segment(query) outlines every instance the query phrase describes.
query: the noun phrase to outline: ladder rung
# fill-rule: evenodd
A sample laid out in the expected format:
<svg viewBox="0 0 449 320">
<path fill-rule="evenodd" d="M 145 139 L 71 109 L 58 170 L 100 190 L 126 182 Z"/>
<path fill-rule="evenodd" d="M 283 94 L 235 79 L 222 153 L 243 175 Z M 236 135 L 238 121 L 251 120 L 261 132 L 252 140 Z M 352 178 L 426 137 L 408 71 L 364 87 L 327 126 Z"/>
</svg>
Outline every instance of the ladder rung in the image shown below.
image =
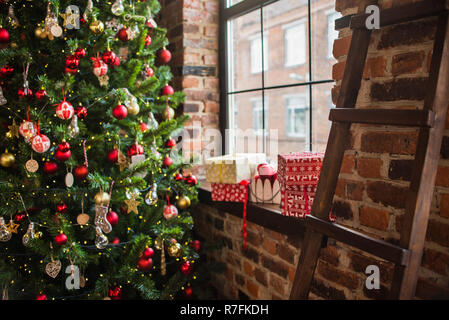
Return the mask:
<svg viewBox="0 0 449 320">
<path fill-rule="evenodd" d="M 306 219 L 306 226 L 317 232 L 344 243 L 394 263 L 405 266 L 408 264 L 409 254 L 408 250 L 391 244 L 385 241 L 376 239 L 337 224 L 327 222 L 313 216 L 308 215 Z"/>
<path fill-rule="evenodd" d="M 394 24 L 402 23 L 437 15 L 449 9 L 446 3 L 446 0 L 426 0 L 406 5 L 383 10 L 380 13 L 380 27 L 383 27 Z M 359 14 L 352 17 L 350 25 L 350 29 L 366 29 L 366 20 L 370 14 Z"/>
<path fill-rule="evenodd" d="M 360 123 L 368 124 L 387 125 L 407 126 L 416 127 L 432 127 L 434 122 L 434 112 L 427 110 L 407 110 L 385 109 L 364 109 L 342 108 L 336 108 L 330 110 L 329 120 L 337 122 Z"/>
</svg>

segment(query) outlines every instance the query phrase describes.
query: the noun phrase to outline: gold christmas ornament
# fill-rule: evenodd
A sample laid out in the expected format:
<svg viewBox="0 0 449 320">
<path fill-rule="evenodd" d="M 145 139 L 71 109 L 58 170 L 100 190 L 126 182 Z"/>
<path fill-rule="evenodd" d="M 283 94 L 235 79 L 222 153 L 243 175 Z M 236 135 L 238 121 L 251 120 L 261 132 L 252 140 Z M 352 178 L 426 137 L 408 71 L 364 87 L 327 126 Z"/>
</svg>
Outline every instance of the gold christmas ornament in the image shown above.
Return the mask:
<svg viewBox="0 0 449 320">
<path fill-rule="evenodd" d="M 128 114 L 132 115 L 133 116 L 137 116 L 140 111 L 139 105 L 137 104 L 132 104 L 127 106 Z"/>
<path fill-rule="evenodd" d="M 181 254 L 182 250 L 182 246 L 178 243 L 174 243 L 170 244 L 167 250 L 169 255 L 173 257 L 179 257 Z"/>
<path fill-rule="evenodd" d="M 60 271 L 62 266 L 61 263 L 61 261 L 59 260 L 54 261 L 52 256 L 52 261 L 46 265 L 45 270 L 47 274 L 48 275 L 53 278 L 56 278 Z"/>
<path fill-rule="evenodd" d="M 7 149 L 0 157 L 0 165 L 3 167 L 7 168 L 12 167 L 15 163 L 15 156 L 12 154 L 8 153 Z"/>
<path fill-rule="evenodd" d="M 173 110 L 171 107 L 167 107 L 164 111 L 163 116 L 165 120 L 169 120 L 174 118 L 175 114 L 174 108 Z"/>
<path fill-rule="evenodd" d="M 103 22 L 98 20 L 95 20 L 91 22 L 89 26 L 90 30 L 95 34 L 100 34 L 105 30 Z"/>
<path fill-rule="evenodd" d="M 138 214 L 138 207 L 140 204 L 140 203 L 137 199 L 135 195 L 133 195 L 130 200 L 125 200 L 124 202 L 126 203 L 127 207 L 127 212 L 128 214 L 132 212 L 133 212 L 136 214 Z"/>
<path fill-rule="evenodd" d="M 15 223 L 12 219 L 11 219 L 9 223 L 9 224 L 5 225 L 7 226 L 9 232 L 17 234 L 18 232 L 18 230 L 17 230 L 20 225 Z"/>
<path fill-rule="evenodd" d="M 16 123 L 15 119 L 13 119 L 13 123 L 9 126 L 8 125 L 9 132 L 7 133 L 7 137 L 10 138 L 14 137 L 19 138 L 19 127 Z"/>
<path fill-rule="evenodd" d="M 97 193 L 94 197 L 94 200 L 97 205 L 108 205 L 110 201 L 110 197 L 108 193 L 100 191 L 101 192 Z"/>
<path fill-rule="evenodd" d="M 184 210 L 191 206 L 191 201 L 189 197 L 185 196 L 181 196 L 177 201 L 177 206 L 178 208 Z"/>
</svg>

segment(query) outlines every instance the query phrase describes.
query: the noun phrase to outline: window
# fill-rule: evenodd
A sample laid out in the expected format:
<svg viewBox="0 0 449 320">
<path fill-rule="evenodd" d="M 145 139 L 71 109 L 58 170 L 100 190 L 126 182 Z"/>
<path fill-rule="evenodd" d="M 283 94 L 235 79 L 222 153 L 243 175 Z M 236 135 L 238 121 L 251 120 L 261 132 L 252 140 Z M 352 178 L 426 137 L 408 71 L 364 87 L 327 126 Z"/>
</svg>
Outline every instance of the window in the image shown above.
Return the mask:
<svg viewBox="0 0 449 320">
<path fill-rule="evenodd" d="M 292 137 L 306 137 L 308 129 L 307 104 L 306 97 L 302 96 L 292 96 L 285 98 L 286 102 L 286 111 L 287 109 L 286 118 L 286 132 L 287 136 Z"/>
<path fill-rule="evenodd" d="M 223 78 L 221 94 L 221 113 L 222 129 L 233 129 L 234 135 L 228 132 L 223 144 L 226 153 L 249 152 L 239 149 L 239 142 L 252 135 L 262 139 L 261 148 L 256 151 L 269 153 L 273 149 L 281 153 L 307 151 L 324 151 L 329 133 L 329 102 L 327 93 L 331 90 L 334 84 L 331 75 L 335 59 L 329 59 L 332 43 L 337 33 L 333 31 L 333 24 L 338 15 L 334 9 L 335 0 L 228 0 L 221 11 L 221 24 L 220 43 L 224 53 L 220 66 L 220 73 Z M 277 155 L 266 154 L 270 160 L 276 161 Z M 277 143 L 277 148 L 271 146 L 272 142 Z M 270 111 L 267 104 L 270 100 Z M 274 136 L 272 130 L 277 130 Z"/>
<path fill-rule="evenodd" d="M 262 67 L 264 71 L 268 70 L 268 50 L 267 52 L 268 47 L 267 45 L 263 46 L 262 45 L 262 39 L 259 35 L 257 37 L 251 40 L 251 46 L 250 44 L 251 50 L 251 72 L 254 73 L 258 73 L 262 72 Z M 262 65 L 262 47 L 263 49 L 263 60 L 264 60 Z M 264 44 L 268 40 L 264 37 Z"/>
<path fill-rule="evenodd" d="M 331 12 L 333 13 L 329 13 L 327 18 L 328 20 L 328 55 L 329 59 L 333 59 L 333 46 L 334 40 L 338 38 L 338 31 L 336 31 L 334 27 L 335 25 L 335 20 L 341 17 L 341 14 L 336 12 Z"/>
<path fill-rule="evenodd" d="M 293 26 L 289 27 L 285 29 L 285 66 L 287 67 L 300 65 L 306 63 L 306 32 L 305 23 L 300 23 Z"/>
</svg>

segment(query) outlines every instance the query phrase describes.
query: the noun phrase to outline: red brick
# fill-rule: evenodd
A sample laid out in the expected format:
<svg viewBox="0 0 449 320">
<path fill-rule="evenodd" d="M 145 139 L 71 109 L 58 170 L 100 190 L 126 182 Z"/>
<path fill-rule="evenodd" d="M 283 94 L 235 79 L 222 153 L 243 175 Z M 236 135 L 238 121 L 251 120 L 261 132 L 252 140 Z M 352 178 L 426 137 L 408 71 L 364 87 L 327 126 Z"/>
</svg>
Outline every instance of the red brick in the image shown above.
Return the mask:
<svg viewBox="0 0 449 320">
<path fill-rule="evenodd" d="M 424 99 L 427 93 L 428 83 L 428 78 L 395 78 L 389 81 L 383 82 L 371 82 L 370 97 L 373 101 L 386 101 L 409 100 L 419 101 Z"/>
<path fill-rule="evenodd" d="M 348 54 L 349 49 L 352 37 L 353 36 L 349 36 L 347 37 L 335 40 L 333 48 L 333 54 L 335 58 L 337 58 Z"/>
<path fill-rule="evenodd" d="M 319 261 L 317 271 L 325 278 L 331 281 L 353 290 L 359 288 L 359 282 L 357 277 L 355 273 L 340 270 L 333 266 L 326 263 Z"/>
<path fill-rule="evenodd" d="M 443 194 L 441 195 L 440 212 L 440 216 L 442 217 L 449 218 L 449 194 Z"/>
<path fill-rule="evenodd" d="M 386 59 L 382 56 L 378 56 L 380 57 L 368 58 L 366 61 L 363 78 L 366 79 L 377 77 L 383 77 L 385 76 L 386 68 L 386 63 L 387 65 Z"/>
<path fill-rule="evenodd" d="M 336 0 L 335 3 L 335 10 L 339 12 L 341 12 L 349 8 L 356 8 L 359 6 L 359 2 L 361 1 L 355 0 Z"/>
<path fill-rule="evenodd" d="M 201 9 L 201 2 L 196 0 L 183 0 L 183 2 L 182 4 L 184 8 L 190 8 L 197 9 Z"/>
<path fill-rule="evenodd" d="M 417 284 L 416 291 L 416 296 L 422 299 L 433 299 L 431 300 L 442 299 L 446 300 L 449 296 L 449 288 L 441 286 L 439 286 L 427 280 L 421 279 L 419 279 Z"/>
<path fill-rule="evenodd" d="M 385 231 L 388 227 L 390 217 L 390 213 L 386 211 L 370 207 L 364 206 L 360 208 L 359 215 L 360 222 L 362 225 Z"/>
<path fill-rule="evenodd" d="M 389 28 L 385 28 L 382 32 L 381 39 L 378 45 L 378 49 L 383 49 L 397 46 L 402 45 L 409 45 L 419 43 L 430 40 L 434 39 L 436 28 L 436 20 L 431 20 L 427 21 L 423 21 L 407 23 L 403 24 L 399 24 Z"/>
<path fill-rule="evenodd" d="M 311 291 L 313 293 L 325 299 L 336 300 L 345 300 L 346 298 L 344 291 L 335 288 L 326 284 L 320 280 L 315 277 L 312 282 Z"/>
<path fill-rule="evenodd" d="M 293 283 L 296 273 L 297 269 L 296 266 L 294 267 L 289 267 L 289 280 L 292 284 Z"/>
<path fill-rule="evenodd" d="M 255 279 L 264 286 L 266 287 L 268 286 L 267 275 L 268 273 L 265 271 L 257 267 L 256 267 L 254 272 L 255 276 Z"/>
<path fill-rule="evenodd" d="M 445 224 L 438 221 L 433 220 L 429 220 L 428 228 L 427 229 L 426 240 L 434 242 L 446 247 L 449 247 L 449 224 Z"/>
<path fill-rule="evenodd" d="M 336 80 L 337 81 L 342 79 L 344 74 L 346 64 L 345 60 L 344 62 L 340 62 L 333 65 L 332 74 L 332 79 Z"/>
<path fill-rule="evenodd" d="M 285 244 L 279 246 L 279 256 L 284 260 L 289 263 L 293 265 L 294 263 L 295 255 L 297 252 L 297 251 L 292 249 L 288 246 Z"/>
<path fill-rule="evenodd" d="M 190 77 L 185 77 L 182 81 L 182 87 L 185 88 L 199 88 L 199 83 L 200 83 L 198 78 Z"/>
<path fill-rule="evenodd" d="M 341 168 L 340 172 L 343 173 L 353 173 L 353 172 L 355 165 L 355 156 L 353 155 L 345 155 L 343 159 Z"/>
<path fill-rule="evenodd" d="M 260 246 L 262 243 L 262 238 L 260 233 L 256 231 L 248 229 L 247 230 L 247 240 L 248 242 L 256 247 Z"/>
<path fill-rule="evenodd" d="M 275 275 L 274 274 L 270 274 L 270 287 L 275 291 L 281 295 L 284 295 L 286 290 L 285 289 L 284 281 Z"/>
<path fill-rule="evenodd" d="M 209 89 L 219 89 L 219 79 L 210 77 L 204 79 L 204 88 Z"/>
<path fill-rule="evenodd" d="M 361 151 L 375 153 L 382 153 L 399 154 L 412 155 L 416 152 L 417 132 L 367 132 L 362 135 L 361 140 Z"/>
<path fill-rule="evenodd" d="M 209 113 L 218 113 L 219 111 L 219 104 L 217 102 L 211 101 L 206 101 L 205 104 L 204 112 Z"/>
<path fill-rule="evenodd" d="M 321 249 L 320 256 L 321 259 L 326 262 L 336 266 L 339 264 L 339 257 L 340 255 L 337 248 L 333 246 L 328 245 L 327 247 Z"/>
<path fill-rule="evenodd" d="M 422 261 L 422 266 L 423 266 L 440 274 L 444 275 L 448 275 L 449 267 L 449 255 L 447 255 L 447 254 L 430 249 L 425 249 Z"/>
<path fill-rule="evenodd" d="M 346 202 L 336 201 L 333 203 L 332 210 L 333 214 L 337 216 L 337 218 L 348 220 L 352 219 L 354 215 L 350 204 Z"/>
<path fill-rule="evenodd" d="M 383 163 L 381 159 L 375 158 L 361 158 L 357 159 L 357 170 L 358 174 L 362 177 L 369 178 L 380 178 L 381 176 L 380 171 Z"/>
<path fill-rule="evenodd" d="M 356 181 L 344 179 L 340 178 L 337 184 L 336 192 L 336 196 L 337 195 L 341 197 L 346 198 L 353 200 L 357 200 L 361 201 L 363 196 L 364 188 L 365 188 L 363 183 L 359 181 Z"/>
<path fill-rule="evenodd" d="M 232 269 L 228 266 L 226 270 L 226 277 L 231 283 L 233 280 L 233 273 Z"/>
<path fill-rule="evenodd" d="M 273 255 L 276 255 L 278 251 L 278 243 L 275 241 L 274 241 L 267 237 L 264 237 L 263 244 L 263 248 L 269 253 Z"/>
<path fill-rule="evenodd" d="M 206 25 L 204 29 L 204 36 L 209 37 L 218 37 L 218 26 L 214 25 Z"/>
<path fill-rule="evenodd" d="M 408 192 L 408 188 L 401 187 L 393 185 L 389 183 L 379 181 L 367 182 L 367 194 L 374 202 L 381 203 L 385 205 L 390 206 L 397 208 L 404 208 L 406 199 Z"/>
<path fill-rule="evenodd" d="M 438 186 L 445 187 L 449 187 L 449 167 L 445 166 L 439 166 L 438 168 L 436 180 L 436 185 Z"/>
<path fill-rule="evenodd" d="M 216 54 L 205 54 L 203 57 L 203 61 L 205 65 L 211 66 L 216 66 L 218 63 L 218 55 Z"/>
<path fill-rule="evenodd" d="M 256 299 L 258 298 L 259 286 L 255 283 L 249 280 L 247 282 L 247 289 L 250 294 L 252 297 L 252 298 Z"/>
<path fill-rule="evenodd" d="M 392 72 L 393 76 L 397 76 L 401 74 L 411 74 L 421 72 L 423 72 L 424 63 L 425 55 L 424 51 L 420 51 L 418 52 L 409 52 L 400 54 L 393 56 L 392 65 Z"/>
<path fill-rule="evenodd" d="M 246 274 L 251 277 L 255 276 L 254 275 L 254 266 L 246 260 L 244 260 L 243 263 L 243 269 L 245 273 Z"/>
</svg>

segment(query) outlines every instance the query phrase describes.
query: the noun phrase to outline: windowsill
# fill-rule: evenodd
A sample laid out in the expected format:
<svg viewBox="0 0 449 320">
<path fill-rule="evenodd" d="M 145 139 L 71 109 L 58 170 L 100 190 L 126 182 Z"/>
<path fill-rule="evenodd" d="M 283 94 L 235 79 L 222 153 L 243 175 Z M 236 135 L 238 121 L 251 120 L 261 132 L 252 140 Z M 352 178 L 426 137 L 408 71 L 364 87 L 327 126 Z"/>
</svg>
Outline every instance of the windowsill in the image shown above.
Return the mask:
<svg viewBox="0 0 449 320">
<path fill-rule="evenodd" d="M 305 220 L 284 216 L 282 214 L 279 205 L 267 204 L 259 204 L 248 202 L 247 209 L 247 220 L 263 227 L 282 234 L 289 235 L 299 235 L 304 233 L 305 229 Z M 211 186 L 209 182 L 201 181 L 201 186 L 199 189 L 199 197 L 200 203 L 214 207 L 222 214 L 227 213 L 243 219 L 243 203 L 231 202 L 216 202 L 211 200 Z"/>
</svg>

